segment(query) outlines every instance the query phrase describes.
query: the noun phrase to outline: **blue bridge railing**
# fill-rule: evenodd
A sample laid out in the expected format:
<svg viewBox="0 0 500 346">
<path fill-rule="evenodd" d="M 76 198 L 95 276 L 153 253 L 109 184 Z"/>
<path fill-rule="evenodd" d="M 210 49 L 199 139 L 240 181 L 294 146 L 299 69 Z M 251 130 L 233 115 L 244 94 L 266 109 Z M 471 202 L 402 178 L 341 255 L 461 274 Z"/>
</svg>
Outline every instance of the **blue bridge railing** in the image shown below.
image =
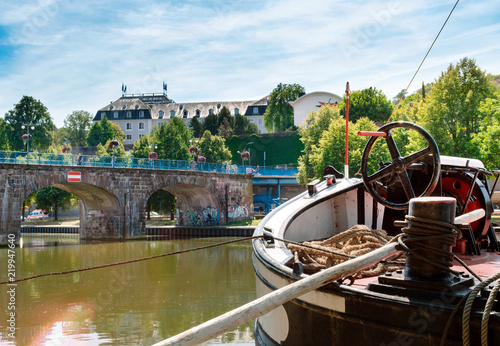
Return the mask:
<svg viewBox="0 0 500 346">
<path fill-rule="evenodd" d="M 247 166 L 232 164 L 226 164 L 177 160 L 170 160 L 127 157 L 114 157 L 85 155 L 63 154 L 31 152 L 28 155 L 26 152 L 4 151 L 0 151 L 0 163 L 26 164 L 68 166 L 74 166 L 118 168 L 160 169 L 173 170 L 185 170 L 240 174 L 248 174 L 274 176 L 296 176 L 298 173 L 298 169 L 294 167 L 282 166 L 271 167 Z"/>
</svg>

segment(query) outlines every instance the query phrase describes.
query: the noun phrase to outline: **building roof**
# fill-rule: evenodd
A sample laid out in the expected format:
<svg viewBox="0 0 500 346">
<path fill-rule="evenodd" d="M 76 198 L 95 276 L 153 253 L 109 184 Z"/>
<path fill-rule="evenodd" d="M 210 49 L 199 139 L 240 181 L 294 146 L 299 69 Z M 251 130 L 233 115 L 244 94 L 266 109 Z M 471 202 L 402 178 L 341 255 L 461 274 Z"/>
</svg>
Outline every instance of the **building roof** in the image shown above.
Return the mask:
<svg viewBox="0 0 500 346">
<path fill-rule="evenodd" d="M 148 95 L 140 94 L 138 95 L 125 95 L 99 110 L 93 120 L 98 122 L 104 114 L 111 120 L 142 119 L 160 119 L 174 117 L 186 118 L 201 117 L 203 118 L 212 113 L 217 115 L 223 107 L 228 108 L 232 115 L 238 113 L 247 116 L 262 116 L 265 111 L 269 97 L 266 96 L 258 100 L 242 101 L 225 101 L 176 103 L 163 94 L 152 94 Z M 256 114 L 251 106 L 256 106 L 259 112 Z"/>
</svg>

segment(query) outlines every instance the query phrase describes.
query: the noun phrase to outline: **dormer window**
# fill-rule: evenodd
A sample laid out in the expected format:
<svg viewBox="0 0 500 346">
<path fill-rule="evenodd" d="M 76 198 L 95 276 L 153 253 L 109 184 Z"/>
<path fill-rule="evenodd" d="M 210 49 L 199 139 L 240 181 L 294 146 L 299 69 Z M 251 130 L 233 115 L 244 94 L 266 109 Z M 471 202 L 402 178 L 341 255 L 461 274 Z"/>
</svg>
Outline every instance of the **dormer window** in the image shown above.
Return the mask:
<svg viewBox="0 0 500 346">
<path fill-rule="evenodd" d="M 201 116 L 201 112 L 198 108 L 196 111 L 196 117 L 200 117 Z"/>
<path fill-rule="evenodd" d="M 186 110 L 184 110 L 183 114 L 183 118 L 187 118 L 188 116 L 188 111 Z"/>
<path fill-rule="evenodd" d="M 174 118 L 175 116 L 175 112 L 176 111 L 172 110 L 170 112 L 170 118 Z"/>
<path fill-rule="evenodd" d="M 217 105 L 218 110 L 219 108 L 220 110 L 221 105 L 219 102 Z"/>
<path fill-rule="evenodd" d="M 110 106 L 110 110 L 113 110 L 115 108 L 112 106 Z"/>
<path fill-rule="evenodd" d="M 140 111 L 139 113 L 139 117 L 143 118 L 144 116 L 144 111 Z"/>
<path fill-rule="evenodd" d="M 127 111 L 126 116 L 127 118 L 131 118 L 132 113 L 129 111 Z"/>
<path fill-rule="evenodd" d="M 138 109 L 139 107 L 139 105 L 135 105 L 135 109 Z"/>
<path fill-rule="evenodd" d="M 253 110 L 253 114 L 255 115 L 259 114 L 259 110 L 258 107 L 254 107 Z"/>
<path fill-rule="evenodd" d="M 163 119 L 164 115 L 164 112 L 163 111 L 159 111 L 159 119 Z"/>
<path fill-rule="evenodd" d="M 119 112 L 115 111 L 113 114 L 113 118 L 116 119 L 119 117 Z"/>
<path fill-rule="evenodd" d="M 237 114 L 239 114 L 239 109 L 237 108 L 235 108 L 234 112 L 235 116 Z"/>
<path fill-rule="evenodd" d="M 124 111 L 126 109 L 126 105 L 123 105 L 122 108 Z"/>
<path fill-rule="evenodd" d="M 179 105 L 179 109 L 182 110 L 183 109 L 183 105 L 181 105 L 183 104 Z"/>
<path fill-rule="evenodd" d="M 213 115 L 213 109 L 209 109 L 209 115 Z"/>
</svg>

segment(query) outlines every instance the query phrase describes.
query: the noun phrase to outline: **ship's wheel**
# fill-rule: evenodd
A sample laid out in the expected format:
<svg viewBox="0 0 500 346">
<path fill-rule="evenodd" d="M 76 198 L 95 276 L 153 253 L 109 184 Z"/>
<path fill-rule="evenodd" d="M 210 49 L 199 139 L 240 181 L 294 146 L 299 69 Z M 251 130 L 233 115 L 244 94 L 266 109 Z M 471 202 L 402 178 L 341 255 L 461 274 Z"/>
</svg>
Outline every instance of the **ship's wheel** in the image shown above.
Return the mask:
<svg viewBox="0 0 500 346">
<path fill-rule="evenodd" d="M 436 186 L 438 182 L 440 174 L 440 162 L 439 151 L 435 142 L 431 135 L 424 129 L 418 125 L 408 122 L 399 121 L 384 125 L 375 132 L 369 133 L 359 133 L 371 136 L 368 141 L 362 154 L 361 171 L 365 187 L 372 197 L 380 203 L 392 209 L 402 210 L 407 209 L 411 198 L 426 196 L 430 195 Z M 398 128 L 404 128 L 416 131 L 420 135 L 425 139 L 427 146 L 424 148 L 404 157 L 400 153 L 393 135 L 392 130 Z M 380 168 L 377 172 L 370 174 L 368 168 L 369 156 L 379 136 L 384 138 L 391 157 L 391 161 L 386 163 L 381 163 Z M 420 171 L 426 171 L 426 176 L 430 176 L 426 186 L 415 186 L 410 177 L 409 170 Z M 403 192 L 402 196 L 398 196 L 397 200 L 392 200 L 389 194 L 385 193 L 389 185 L 397 185 Z"/>
</svg>

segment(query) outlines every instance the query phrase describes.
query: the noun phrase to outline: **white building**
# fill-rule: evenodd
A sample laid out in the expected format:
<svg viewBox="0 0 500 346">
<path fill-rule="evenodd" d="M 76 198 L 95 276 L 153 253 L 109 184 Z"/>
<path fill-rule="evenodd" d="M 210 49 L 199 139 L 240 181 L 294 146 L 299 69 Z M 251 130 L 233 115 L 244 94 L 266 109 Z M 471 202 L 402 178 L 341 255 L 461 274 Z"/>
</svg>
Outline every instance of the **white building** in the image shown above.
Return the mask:
<svg viewBox="0 0 500 346">
<path fill-rule="evenodd" d="M 294 109 L 294 125 L 297 126 L 303 125 L 306 119 L 308 114 L 312 111 L 316 111 L 324 104 L 337 104 L 342 101 L 342 97 L 332 93 L 328 92 L 318 91 L 300 95 L 298 99 L 294 101 L 289 103 Z"/>
<path fill-rule="evenodd" d="M 119 125 L 125 135 L 125 140 L 123 144 L 132 144 L 144 134 L 149 134 L 154 124 L 159 125 L 162 123 L 168 123 L 169 119 L 176 117 L 183 119 L 188 126 L 193 117 L 198 117 L 200 122 L 204 123 L 204 118 L 211 114 L 217 114 L 224 106 L 229 109 L 232 115 L 238 114 L 242 114 L 251 122 L 257 125 L 258 130 L 262 133 L 267 133 L 264 124 L 264 113 L 267 107 L 268 100 L 267 96 L 259 100 L 243 101 L 211 102 L 177 103 L 170 99 L 164 94 L 125 94 L 119 99 L 100 109 L 96 114 L 93 121 L 100 121 L 105 114 L 107 119 Z"/>
</svg>

